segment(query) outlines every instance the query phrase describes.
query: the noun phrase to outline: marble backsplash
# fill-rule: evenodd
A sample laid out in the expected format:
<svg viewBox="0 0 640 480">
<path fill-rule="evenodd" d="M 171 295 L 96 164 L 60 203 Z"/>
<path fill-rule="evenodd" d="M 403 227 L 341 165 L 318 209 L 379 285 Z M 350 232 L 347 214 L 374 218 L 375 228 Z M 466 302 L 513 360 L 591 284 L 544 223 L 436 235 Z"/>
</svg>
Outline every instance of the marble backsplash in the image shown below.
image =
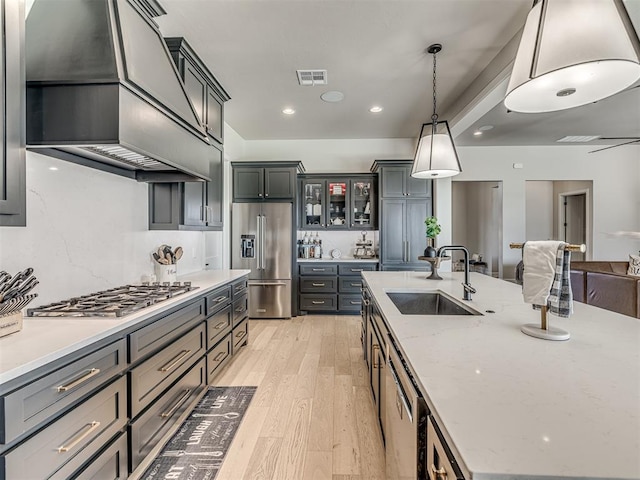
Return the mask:
<svg viewBox="0 0 640 480">
<path fill-rule="evenodd" d="M 215 242 L 219 236 L 197 232 L 148 231 L 148 184 L 27 151 L 27 227 L 0 227 L 0 269 L 13 274 L 30 266 L 41 283 L 33 290 L 40 295 L 32 305 L 48 303 L 129 283 L 139 282 L 142 275 L 153 273 L 154 267 L 151 254 L 161 244 L 184 247 L 184 255 L 178 263 L 178 274 L 202 270 L 205 266 L 205 250 L 208 256 L 219 256 L 218 249 L 205 243 Z"/>
</svg>

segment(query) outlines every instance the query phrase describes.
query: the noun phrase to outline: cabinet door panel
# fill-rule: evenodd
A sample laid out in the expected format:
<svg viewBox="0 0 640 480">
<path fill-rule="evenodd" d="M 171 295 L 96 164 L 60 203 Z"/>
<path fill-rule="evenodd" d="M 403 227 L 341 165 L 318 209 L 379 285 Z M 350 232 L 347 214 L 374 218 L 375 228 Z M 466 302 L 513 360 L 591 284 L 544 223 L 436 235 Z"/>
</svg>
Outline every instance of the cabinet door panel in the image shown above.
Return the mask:
<svg viewBox="0 0 640 480">
<path fill-rule="evenodd" d="M 303 180 L 301 186 L 302 201 L 301 202 L 301 219 L 300 228 L 318 229 L 326 225 L 325 213 L 326 209 L 326 182 L 323 180 Z"/>
<path fill-rule="evenodd" d="M 406 234 L 408 245 L 408 257 L 407 261 L 410 263 L 415 263 L 419 262 L 418 257 L 423 255 L 426 244 L 426 228 L 424 221 L 430 214 L 429 202 L 426 200 L 407 200 L 407 205 Z"/>
<path fill-rule="evenodd" d="M 199 119 L 204 124 L 206 120 L 206 112 L 205 105 L 207 88 L 207 84 L 205 80 L 189 63 L 185 61 L 183 74 L 185 90 L 195 109 Z"/>
<path fill-rule="evenodd" d="M 207 115 L 206 120 L 206 125 L 207 133 L 220 143 L 223 143 L 223 103 L 210 87 L 207 89 L 206 112 Z"/>
<path fill-rule="evenodd" d="M 265 198 L 274 199 L 293 199 L 295 196 L 296 171 L 290 168 L 264 168 L 264 194 Z"/>
<path fill-rule="evenodd" d="M 404 263 L 406 258 L 405 231 L 405 214 L 406 202 L 403 200 L 383 200 L 381 216 L 382 220 L 381 236 L 382 264 L 397 263 Z"/>
<path fill-rule="evenodd" d="M 383 167 L 382 174 L 382 181 L 381 196 L 388 198 L 403 198 L 405 195 L 405 178 L 410 172 L 407 171 L 407 167 L 398 166 L 394 167 L 389 166 L 387 167 Z"/>
<path fill-rule="evenodd" d="M 234 199 L 247 199 L 251 200 L 263 198 L 264 190 L 264 169 L 258 168 L 247 168 L 235 167 L 233 173 L 233 195 Z"/>
<path fill-rule="evenodd" d="M 182 222 L 184 225 L 197 226 L 201 226 L 205 224 L 204 205 L 206 184 L 201 182 L 183 182 L 183 217 Z"/>
<path fill-rule="evenodd" d="M 211 181 L 206 183 L 206 203 L 208 211 L 206 218 L 207 226 L 212 227 L 222 228 L 223 224 L 223 155 L 222 151 L 214 147 L 212 150 L 213 155 L 210 164 L 210 169 Z"/>
<path fill-rule="evenodd" d="M 406 185 L 406 193 L 411 197 L 418 197 L 422 198 L 431 196 L 431 192 L 432 180 L 428 180 L 411 177 L 411 168 L 407 168 Z"/>
</svg>

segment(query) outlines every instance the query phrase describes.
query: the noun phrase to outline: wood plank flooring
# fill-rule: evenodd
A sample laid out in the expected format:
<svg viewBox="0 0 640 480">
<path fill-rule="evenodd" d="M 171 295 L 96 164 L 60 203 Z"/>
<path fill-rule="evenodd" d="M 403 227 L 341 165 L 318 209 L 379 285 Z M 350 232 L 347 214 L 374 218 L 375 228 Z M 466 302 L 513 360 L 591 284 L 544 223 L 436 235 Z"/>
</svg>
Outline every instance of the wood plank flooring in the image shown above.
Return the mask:
<svg viewBox="0 0 640 480">
<path fill-rule="evenodd" d="M 384 450 L 372 399 L 360 342 L 360 318 L 353 316 L 331 316 L 309 315 L 286 320 L 250 320 L 250 342 L 215 381 L 215 385 L 252 385 L 258 388 L 221 468 L 216 480 L 254 479 L 259 480 L 372 480 L 385 478 Z"/>
</svg>

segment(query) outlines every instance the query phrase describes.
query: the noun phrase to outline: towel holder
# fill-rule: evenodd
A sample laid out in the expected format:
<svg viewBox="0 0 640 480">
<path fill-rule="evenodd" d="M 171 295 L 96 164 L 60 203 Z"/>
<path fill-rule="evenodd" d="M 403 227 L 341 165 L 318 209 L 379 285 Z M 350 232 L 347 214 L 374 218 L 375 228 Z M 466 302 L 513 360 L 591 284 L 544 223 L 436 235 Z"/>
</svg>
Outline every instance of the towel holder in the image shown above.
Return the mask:
<svg viewBox="0 0 640 480">
<path fill-rule="evenodd" d="M 547 316 L 548 307 L 544 305 L 540 307 L 541 322 L 539 327 L 535 324 L 526 324 L 521 327 L 522 332 L 530 336 L 547 340 L 558 341 L 568 340 L 571 334 L 567 331 L 556 327 L 550 327 Z M 581 244 L 577 245 L 573 244 L 565 244 L 564 248 L 569 251 L 585 253 L 586 251 L 586 244 Z M 524 243 L 510 243 L 510 249 L 521 249 L 524 247 Z"/>
</svg>

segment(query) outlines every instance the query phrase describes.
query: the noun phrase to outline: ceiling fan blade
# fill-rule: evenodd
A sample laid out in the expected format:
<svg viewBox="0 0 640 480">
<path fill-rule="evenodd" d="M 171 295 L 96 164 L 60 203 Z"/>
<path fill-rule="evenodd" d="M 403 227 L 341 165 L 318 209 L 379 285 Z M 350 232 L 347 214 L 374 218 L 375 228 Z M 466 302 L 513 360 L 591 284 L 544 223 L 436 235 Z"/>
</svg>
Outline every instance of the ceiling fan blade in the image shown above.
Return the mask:
<svg viewBox="0 0 640 480">
<path fill-rule="evenodd" d="M 618 147 L 635 143 L 640 142 L 640 138 L 637 138 L 637 139 L 629 141 L 630 142 L 625 142 L 615 145 L 613 145 L 598 149 L 588 152 L 589 153 L 594 153 Z"/>
</svg>

